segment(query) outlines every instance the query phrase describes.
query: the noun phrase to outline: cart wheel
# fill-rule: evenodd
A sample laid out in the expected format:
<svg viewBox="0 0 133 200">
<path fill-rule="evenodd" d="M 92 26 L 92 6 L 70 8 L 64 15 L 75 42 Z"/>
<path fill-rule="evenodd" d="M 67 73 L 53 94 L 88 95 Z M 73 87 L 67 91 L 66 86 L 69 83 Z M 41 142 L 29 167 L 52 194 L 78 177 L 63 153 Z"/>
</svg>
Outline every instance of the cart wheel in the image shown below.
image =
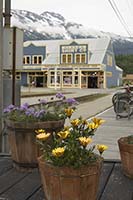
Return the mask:
<svg viewBox="0 0 133 200">
<path fill-rule="evenodd" d="M 116 112 L 116 116 L 121 117 L 127 117 L 131 115 L 129 103 L 127 101 L 123 100 L 118 100 L 120 101 L 116 101 L 114 105 L 114 111 Z"/>
</svg>

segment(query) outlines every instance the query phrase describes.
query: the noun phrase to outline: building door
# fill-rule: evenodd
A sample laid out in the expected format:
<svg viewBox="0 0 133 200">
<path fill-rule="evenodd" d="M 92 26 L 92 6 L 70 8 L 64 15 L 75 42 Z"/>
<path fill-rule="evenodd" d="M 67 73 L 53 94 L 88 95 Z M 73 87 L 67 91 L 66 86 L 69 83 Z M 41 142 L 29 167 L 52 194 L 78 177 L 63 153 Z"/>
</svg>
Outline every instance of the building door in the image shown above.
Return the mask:
<svg viewBox="0 0 133 200">
<path fill-rule="evenodd" d="M 88 78 L 88 88 L 98 88 L 98 77 L 90 76 Z"/>
<path fill-rule="evenodd" d="M 43 77 L 39 76 L 40 77 L 36 77 L 36 87 L 43 87 Z"/>
</svg>

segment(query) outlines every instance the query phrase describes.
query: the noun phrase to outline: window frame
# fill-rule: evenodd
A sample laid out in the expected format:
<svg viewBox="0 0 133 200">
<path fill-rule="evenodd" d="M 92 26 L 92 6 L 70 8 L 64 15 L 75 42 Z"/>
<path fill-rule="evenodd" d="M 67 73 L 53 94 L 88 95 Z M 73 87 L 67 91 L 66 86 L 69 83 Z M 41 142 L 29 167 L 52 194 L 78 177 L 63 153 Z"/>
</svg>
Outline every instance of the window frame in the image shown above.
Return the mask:
<svg viewBox="0 0 133 200">
<path fill-rule="evenodd" d="M 43 62 L 43 57 L 42 55 L 32 55 L 32 64 L 37 65 L 35 64 L 42 64 L 42 62 L 40 63 L 39 61 L 39 57 L 41 57 Z M 37 62 L 34 62 L 35 57 L 37 60 Z"/>
<path fill-rule="evenodd" d="M 87 58 L 86 53 L 75 53 L 75 63 L 78 64 L 86 64 L 86 62 Z M 77 59 L 77 55 L 79 55 L 79 62 L 77 62 L 76 57 Z M 82 56 L 85 56 L 84 62 L 82 62 Z"/>
<path fill-rule="evenodd" d="M 29 55 L 24 55 L 23 58 L 23 64 L 26 65 L 26 64 L 30 65 L 31 63 L 31 56 Z M 27 61 L 28 57 L 29 59 L 29 64 Z M 24 61 L 25 59 L 25 63 Z"/>
<path fill-rule="evenodd" d="M 72 64 L 72 61 L 73 57 L 72 53 L 63 54 L 65 53 L 61 54 L 61 64 Z M 65 62 L 62 60 L 64 60 L 63 57 L 64 55 L 65 57 Z M 69 60 L 69 55 L 70 57 L 70 62 L 68 62 Z"/>
</svg>

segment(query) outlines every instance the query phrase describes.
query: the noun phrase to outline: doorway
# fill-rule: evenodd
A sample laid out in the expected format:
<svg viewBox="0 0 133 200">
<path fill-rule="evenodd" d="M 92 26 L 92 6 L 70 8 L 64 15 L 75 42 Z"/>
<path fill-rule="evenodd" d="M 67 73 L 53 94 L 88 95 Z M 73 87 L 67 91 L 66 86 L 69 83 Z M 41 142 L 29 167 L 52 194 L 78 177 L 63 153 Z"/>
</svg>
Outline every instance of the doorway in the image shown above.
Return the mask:
<svg viewBox="0 0 133 200">
<path fill-rule="evenodd" d="M 43 87 L 43 77 L 36 77 L 36 87 Z"/>
<path fill-rule="evenodd" d="M 98 88 L 98 77 L 91 76 L 89 77 L 88 78 L 88 88 Z"/>
</svg>

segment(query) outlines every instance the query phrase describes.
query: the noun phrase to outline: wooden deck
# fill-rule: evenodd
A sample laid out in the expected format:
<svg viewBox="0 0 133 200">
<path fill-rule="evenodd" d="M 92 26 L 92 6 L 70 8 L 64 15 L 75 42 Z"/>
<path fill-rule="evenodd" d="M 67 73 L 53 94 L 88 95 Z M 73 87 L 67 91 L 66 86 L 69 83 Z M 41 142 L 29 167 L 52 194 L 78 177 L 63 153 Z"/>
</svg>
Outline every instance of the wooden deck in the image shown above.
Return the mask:
<svg viewBox="0 0 133 200">
<path fill-rule="evenodd" d="M 46 199 L 42 190 L 40 178 L 39 174 L 38 169 L 36 169 L 32 172 L 17 172 L 12 166 L 12 162 L 10 158 L 11 157 L 4 157 L 0 156 L 0 200 L 46 200 Z M 120 162 L 109 161 L 105 161 L 103 166 L 99 187 L 98 196 L 97 200 L 133 200 L 133 180 L 129 179 L 123 175 Z"/>
</svg>

